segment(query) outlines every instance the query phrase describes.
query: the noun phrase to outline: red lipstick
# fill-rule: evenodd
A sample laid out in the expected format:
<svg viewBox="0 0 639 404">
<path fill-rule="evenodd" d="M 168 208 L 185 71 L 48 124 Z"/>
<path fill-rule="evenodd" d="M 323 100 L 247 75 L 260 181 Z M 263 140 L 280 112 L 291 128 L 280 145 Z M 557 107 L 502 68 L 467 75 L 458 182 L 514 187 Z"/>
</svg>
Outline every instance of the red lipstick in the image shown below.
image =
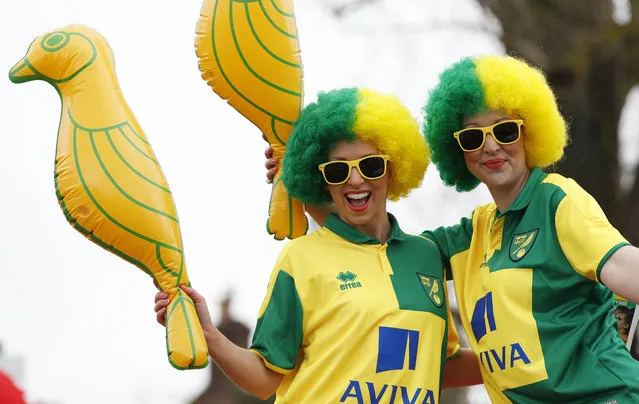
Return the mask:
<svg viewBox="0 0 639 404">
<path fill-rule="evenodd" d="M 484 166 L 485 166 L 489 169 L 493 170 L 497 170 L 501 168 L 505 162 L 505 160 L 500 158 L 494 158 L 496 159 L 491 159 L 484 162 Z"/>
</svg>

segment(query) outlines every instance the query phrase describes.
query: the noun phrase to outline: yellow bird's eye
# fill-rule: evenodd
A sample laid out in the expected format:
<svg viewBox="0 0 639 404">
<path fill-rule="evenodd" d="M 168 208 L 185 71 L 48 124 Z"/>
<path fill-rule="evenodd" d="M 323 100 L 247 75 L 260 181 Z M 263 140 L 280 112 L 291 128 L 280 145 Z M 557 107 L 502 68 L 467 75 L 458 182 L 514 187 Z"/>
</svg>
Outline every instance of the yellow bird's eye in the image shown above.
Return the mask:
<svg viewBox="0 0 639 404">
<path fill-rule="evenodd" d="M 53 32 L 45 36 L 42 40 L 40 44 L 43 49 L 48 52 L 55 52 L 63 48 L 69 41 L 71 36 L 66 33 L 58 31 L 59 32 Z"/>
</svg>

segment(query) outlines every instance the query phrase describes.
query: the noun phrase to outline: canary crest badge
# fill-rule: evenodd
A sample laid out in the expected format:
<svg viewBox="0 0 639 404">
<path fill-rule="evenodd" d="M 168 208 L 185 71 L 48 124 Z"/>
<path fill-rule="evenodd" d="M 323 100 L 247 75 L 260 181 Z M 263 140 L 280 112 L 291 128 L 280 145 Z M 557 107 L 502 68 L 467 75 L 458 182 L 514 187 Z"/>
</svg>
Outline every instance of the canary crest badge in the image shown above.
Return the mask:
<svg viewBox="0 0 639 404">
<path fill-rule="evenodd" d="M 510 245 L 509 250 L 509 254 L 512 261 L 516 262 L 522 259 L 531 250 L 538 235 L 539 229 L 535 229 L 527 232 L 515 234 L 512 239 Z"/>
<path fill-rule="evenodd" d="M 445 298 L 444 296 L 443 287 L 441 279 L 432 276 L 428 276 L 420 273 L 418 273 L 418 278 L 426 293 L 430 299 L 437 308 L 441 307 L 443 303 Z"/>
</svg>

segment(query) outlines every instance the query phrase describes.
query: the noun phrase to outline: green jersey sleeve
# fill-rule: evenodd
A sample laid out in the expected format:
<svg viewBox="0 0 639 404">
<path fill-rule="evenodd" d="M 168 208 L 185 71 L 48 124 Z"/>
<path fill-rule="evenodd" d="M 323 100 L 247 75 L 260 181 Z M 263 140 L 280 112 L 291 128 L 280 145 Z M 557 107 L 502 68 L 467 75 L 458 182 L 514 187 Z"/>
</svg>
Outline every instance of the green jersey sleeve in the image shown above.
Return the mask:
<svg viewBox="0 0 639 404">
<path fill-rule="evenodd" d="M 456 225 L 444 227 L 440 227 L 434 230 L 426 230 L 420 235 L 434 242 L 439 248 L 443 264 L 447 271 L 447 279 L 452 279 L 450 259 L 455 255 L 469 249 L 473 232 L 472 218 L 465 217 Z"/>
<path fill-rule="evenodd" d="M 292 261 L 288 254 L 289 249 L 285 248 L 278 259 L 269 281 L 267 292 L 261 307 L 250 350 L 261 357 L 267 367 L 279 373 L 284 374 L 291 372 L 295 367 L 303 337 L 303 311 L 295 280 Z"/>
</svg>

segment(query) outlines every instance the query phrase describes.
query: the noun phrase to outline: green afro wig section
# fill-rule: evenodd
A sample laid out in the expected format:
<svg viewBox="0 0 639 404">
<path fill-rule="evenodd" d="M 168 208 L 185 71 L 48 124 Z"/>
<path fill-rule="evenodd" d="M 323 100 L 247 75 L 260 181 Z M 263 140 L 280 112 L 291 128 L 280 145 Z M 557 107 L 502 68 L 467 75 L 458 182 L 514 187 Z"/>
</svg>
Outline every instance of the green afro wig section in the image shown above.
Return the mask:
<svg viewBox="0 0 639 404">
<path fill-rule="evenodd" d="M 469 191 L 473 189 L 479 184 L 479 180 L 470 173 L 465 164 L 463 153 L 453 136 L 453 132 L 461 129 L 464 117 L 473 115 L 486 109 L 484 90 L 476 74 L 474 61 L 469 58 L 464 58 L 443 72 L 440 77 L 439 85 L 430 92 L 429 100 L 424 109 L 425 117 L 423 131 L 431 151 L 431 159 L 437 167 L 444 184 L 456 187 L 457 191 Z"/>
<path fill-rule="evenodd" d="M 356 107 L 359 100 L 356 88 L 348 88 L 319 93 L 317 102 L 310 104 L 303 109 L 294 125 L 293 130 L 289 138 L 282 165 L 283 169 L 282 179 L 290 195 L 305 203 L 317 205 L 328 203 L 332 201 L 331 197 L 326 188 L 326 184 L 318 168 L 319 164 L 327 161 L 330 150 L 339 141 L 355 141 L 355 134 L 351 131 L 355 121 Z"/>
<path fill-rule="evenodd" d="M 505 56 L 485 56 L 474 59 L 466 58 L 455 64 L 441 74 L 439 84 L 431 93 L 423 112 L 426 116 L 424 123 L 424 133 L 432 152 L 432 159 L 436 166 L 445 185 L 455 186 L 458 191 L 468 191 L 473 189 L 480 183 L 467 169 L 462 151 L 453 137 L 453 133 L 462 128 L 464 119 L 488 109 L 522 117 L 525 127 L 525 142 L 526 160 L 528 167 L 546 167 L 560 160 L 568 140 L 566 124 L 559 111 L 554 94 L 541 71 L 516 58 Z"/>
<path fill-rule="evenodd" d="M 388 199 L 395 200 L 408 195 L 410 191 L 420 185 L 429 161 L 429 150 L 424 138 L 419 131 L 419 126 L 408 110 L 396 97 L 382 94 L 371 90 L 349 88 L 320 93 L 317 101 L 304 108 L 295 124 L 289 139 L 283 163 L 283 174 L 282 179 L 290 195 L 305 203 L 318 205 L 332 202 L 327 186 L 317 166 L 327 161 L 330 152 L 337 142 L 361 140 L 368 141 L 376 146 L 380 154 L 388 155 L 392 173 L 388 185 Z"/>
</svg>

